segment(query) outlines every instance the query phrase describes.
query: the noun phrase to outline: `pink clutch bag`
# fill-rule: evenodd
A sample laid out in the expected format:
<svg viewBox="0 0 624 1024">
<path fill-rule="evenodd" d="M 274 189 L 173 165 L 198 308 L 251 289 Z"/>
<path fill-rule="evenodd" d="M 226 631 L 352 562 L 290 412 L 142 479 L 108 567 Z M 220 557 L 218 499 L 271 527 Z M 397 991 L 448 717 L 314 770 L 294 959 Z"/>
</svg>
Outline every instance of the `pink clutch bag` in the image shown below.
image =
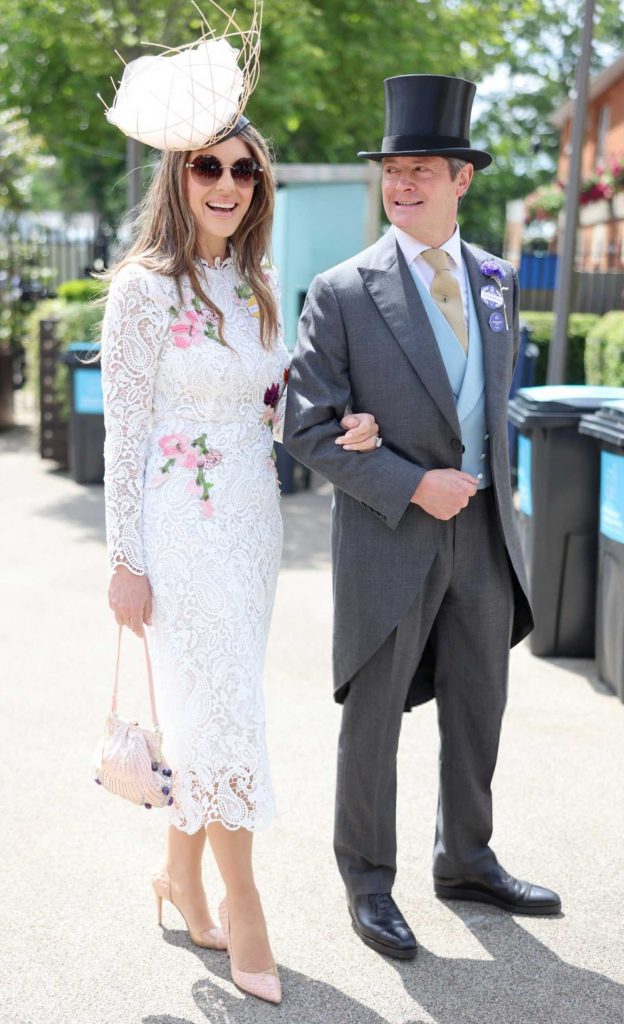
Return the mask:
<svg viewBox="0 0 624 1024">
<path fill-rule="evenodd" d="M 151 662 L 146 634 L 144 630 L 144 642 L 153 726 L 153 730 L 143 728 L 135 721 L 125 721 L 117 715 L 117 702 L 122 630 L 120 626 L 119 631 L 115 678 L 111 712 L 106 721 L 102 740 L 96 749 L 94 760 L 96 766 L 95 782 L 116 795 L 147 808 L 168 806 L 173 803 L 171 778 L 173 773 L 162 756 L 162 734 L 158 724 L 154 694 Z"/>
</svg>

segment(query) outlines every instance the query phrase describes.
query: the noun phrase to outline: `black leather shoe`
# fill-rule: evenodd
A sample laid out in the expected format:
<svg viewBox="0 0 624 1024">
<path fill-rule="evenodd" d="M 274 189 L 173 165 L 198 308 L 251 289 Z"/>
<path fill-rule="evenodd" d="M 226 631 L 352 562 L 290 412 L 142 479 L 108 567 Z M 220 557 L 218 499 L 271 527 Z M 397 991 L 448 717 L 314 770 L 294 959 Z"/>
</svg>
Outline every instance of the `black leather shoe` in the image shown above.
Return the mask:
<svg viewBox="0 0 624 1024">
<path fill-rule="evenodd" d="M 389 893 L 356 895 L 349 898 L 348 904 L 354 930 L 365 944 L 377 952 L 397 959 L 412 959 L 416 956 L 417 944 L 415 937 L 393 899 Z"/>
<path fill-rule="evenodd" d="M 497 866 L 483 875 L 467 876 L 456 878 L 443 878 L 434 876 L 434 888 L 436 896 L 441 899 L 468 900 L 487 903 L 515 914 L 534 915 L 555 915 L 561 911 L 561 900 L 555 892 L 534 884 L 516 879 Z"/>
</svg>

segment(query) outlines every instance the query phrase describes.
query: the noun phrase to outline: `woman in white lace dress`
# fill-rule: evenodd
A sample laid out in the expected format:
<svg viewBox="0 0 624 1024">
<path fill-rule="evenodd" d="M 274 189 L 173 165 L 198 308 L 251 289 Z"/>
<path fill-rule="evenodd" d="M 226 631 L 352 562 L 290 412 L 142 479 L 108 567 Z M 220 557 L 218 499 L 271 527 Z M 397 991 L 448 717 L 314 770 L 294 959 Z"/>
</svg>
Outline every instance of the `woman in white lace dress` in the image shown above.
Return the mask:
<svg viewBox="0 0 624 1024">
<path fill-rule="evenodd" d="M 252 833 L 270 822 L 275 810 L 266 749 L 262 681 L 264 654 L 281 551 L 282 529 L 273 442 L 279 434 L 289 357 L 281 339 L 276 273 L 264 258 L 269 249 L 274 185 L 266 144 L 255 128 L 242 117 L 226 140 L 197 152 L 165 152 L 144 204 L 137 240 L 112 275 L 103 328 L 102 359 L 106 425 L 106 499 L 107 529 L 112 575 L 108 598 L 118 621 L 141 635 L 144 622 L 150 625 L 157 702 L 167 758 L 173 769 L 171 822 L 166 867 L 153 882 L 159 906 L 167 898 L 182 912 L 193 941 L 202 946 L 225 949 L 226 937 L 210 915 L 201 879 L 201 858 L 207 834 L 226 887 L 227 909 L 233 937 L 232 971 L 239 986 L 272 1001 L 279 1001 L 279 985 L 252 868 Z M 377 427 L 372 417 L 362 416 L 343 421 L 354 450 L 373 449 Z"/>
</svg>

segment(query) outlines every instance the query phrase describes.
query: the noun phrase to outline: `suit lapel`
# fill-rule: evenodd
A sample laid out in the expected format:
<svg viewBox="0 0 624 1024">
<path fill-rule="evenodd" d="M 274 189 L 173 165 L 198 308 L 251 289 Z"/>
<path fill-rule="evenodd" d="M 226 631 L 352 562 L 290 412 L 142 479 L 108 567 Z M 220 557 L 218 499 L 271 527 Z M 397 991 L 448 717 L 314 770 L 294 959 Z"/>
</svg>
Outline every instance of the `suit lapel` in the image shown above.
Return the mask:
<svg viewBox="0 0 624 1024">
<path fill-rule="evenodd" d="M 480 298 L 481 287 L 488 282 L 480 271 L 480 262 L 466 243 L 462 242 L 462 253 L 481 331 L 483 353 L 486 399 L 487 421 L 490 426 L 494 425 L 507 401 L 506 383 L 510 340 L 511 322 L 510 302 L 506 300 L 507 319 L 510 325 L 510 329 L 502 332 L 494 332 L 490 326 L 489 319 L 492 311 Z"/>
<path fill-rule="evenodd" d="M 369 264 L 358 268 L 364 283 L 384 320 L 412 366 L 456 435 L 460 437 L 460 429 L 453 396 L 448 377 L 430 321 L 409 270 L 395 240 L 393 233 L 390 229 L 373 248 Z"/>
</svg>

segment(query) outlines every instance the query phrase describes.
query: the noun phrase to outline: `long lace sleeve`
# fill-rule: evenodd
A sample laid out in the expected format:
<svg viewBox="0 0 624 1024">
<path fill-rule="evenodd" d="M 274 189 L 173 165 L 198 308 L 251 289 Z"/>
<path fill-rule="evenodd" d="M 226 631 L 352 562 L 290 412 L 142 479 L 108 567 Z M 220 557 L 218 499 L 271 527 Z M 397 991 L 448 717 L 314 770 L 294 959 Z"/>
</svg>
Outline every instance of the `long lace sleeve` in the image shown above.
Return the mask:
<svg viewBox="0 0 624 1024">
<path fill-rule="evenodd" d="M 102 375 L 106 435 L 105 442 L 105 496 L 107 543 L 111 567 L 122 564 L 138 576 L 144 574 L 142 535 L 142 507 L 146 446 L 151 421 L 152 399 L 160 349 L 169 319 L 166 305 L 155 298 L 155 276 L 141 267 L 129 265 L 121 270 L 112 282 L 105 310 L 102 334 Z"/>
</svg>

